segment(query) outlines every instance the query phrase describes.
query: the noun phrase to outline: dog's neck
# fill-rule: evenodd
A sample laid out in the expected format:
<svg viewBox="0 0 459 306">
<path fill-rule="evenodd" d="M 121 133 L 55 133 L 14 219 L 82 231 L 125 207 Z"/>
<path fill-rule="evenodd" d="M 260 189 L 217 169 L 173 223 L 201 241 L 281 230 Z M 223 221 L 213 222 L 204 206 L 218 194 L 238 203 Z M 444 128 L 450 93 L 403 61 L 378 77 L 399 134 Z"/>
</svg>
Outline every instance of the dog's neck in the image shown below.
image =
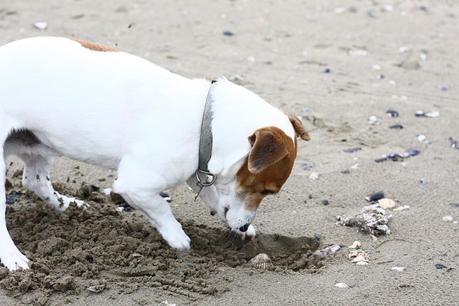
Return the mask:
<svg viewBox="0 0 459 306">
<path fill-rule="evenodd" d="M 210 172 L 216 175 L 221 182 L 234 180 L 235 175 L 244 162 L 251 148 L 248 138 L 251 135 L 258 129 L 270 126 L 275 126 L 281 129 L 293 140 L 295 134 L 292 126 L 287 116 L 278 109 L 269 104 L 259 97 L 250 91 L 221 77 L 212 87 L 212 108 L 214 116 L 212 123 L 213 144 L 212 155 L 209 165 Z"/>
</svg>

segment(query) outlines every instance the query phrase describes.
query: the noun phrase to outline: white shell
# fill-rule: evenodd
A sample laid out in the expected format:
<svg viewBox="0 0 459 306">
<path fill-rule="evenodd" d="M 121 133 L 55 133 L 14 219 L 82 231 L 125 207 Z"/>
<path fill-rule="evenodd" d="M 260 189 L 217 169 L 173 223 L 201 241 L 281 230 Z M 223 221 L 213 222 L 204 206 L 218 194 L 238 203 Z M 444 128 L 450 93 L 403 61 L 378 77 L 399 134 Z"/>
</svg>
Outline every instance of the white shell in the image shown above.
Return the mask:
<svg viewBox="0 0 459 306">
<path fill-rule="evenodd" d="M 350 287 L 347 285 L 348 284 L 343 283 L 337 283 L 336 282 L 335 287 L 343 289 L 346 289 Z"/>
<path fill-rule="evenodd" d="M 402 267 L 394 266 L 396 267 L 392 267 L 391 270 L 399 272 L 403 272 L 406 268 L 407 267 Z"/>
<path fill-rule="evenodd" d="M 395 201 L 394 201 L 390 199 L 385 198 L 378 200 L 379 206 L 385 209 L 390 209 L 395 207 L 396 205 Z"/>
<path fill-rule="evenodd" d="M 361 247 L 361 243 L 358 241 L 354 241 L 353 244 L 348 247 L 348 248 L 353 249 L 359 249 Z"/>
<path fill-rule="evenodd" d="M 265 270 L 270 268 L 273 266 L 270 258 L 267 254 L 263 253 L 261 253 L 257 255 L 250 260 L 249 263 L 254 266 L 258 269 L 262 269 Z"/>
<path fill-rule="evenodd" d="M 43 21 L 38 21 L 40 22 L 36 22 L 32 25 L 36 28 L 40 30 L 45 30 L 47 27 L 47 23 Z"/>
</svg>

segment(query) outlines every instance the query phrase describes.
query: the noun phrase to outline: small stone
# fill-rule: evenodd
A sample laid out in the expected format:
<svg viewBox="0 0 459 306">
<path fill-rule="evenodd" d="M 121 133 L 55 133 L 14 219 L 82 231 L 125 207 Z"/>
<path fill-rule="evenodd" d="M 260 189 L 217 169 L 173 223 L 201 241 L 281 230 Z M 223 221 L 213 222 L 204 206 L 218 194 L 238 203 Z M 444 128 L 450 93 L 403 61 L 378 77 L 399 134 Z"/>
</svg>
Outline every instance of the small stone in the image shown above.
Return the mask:
<svg viewBox="0 0 459 306">
<path fill-rule="evenodd" d="M 363 149 L 360 147 L 352 147 L 354 148 L 343 149 L 343 152 L 346 153 L 354 153 L 359 151 Z"/>
<path fill-rule="evenodd" d="M 346 289 L 350 287 L 346 284 L 344 283 L 343 283 L 337 283 L 336 282 L 335 287 L 342 289 Z"/>
<path fill-rule="evenodd" d="M 451 216 L 449 215 L 445 216 L 442 218 L 443 221 L 448 222 L 453 222 L 454 220 L 455 219 Z"/>
<path fill-rule="evenodd" d="M 397 66 L 406 70 L 417 70 L 421 68 L 421 67 L 420 63 L 416 60 L 411 60 L 407 59 L 409 60 L 405 60 L 400 63 L 395 66 Z"/>
<path fill-rule="evenodd" d="M 310 180 L 317 180 L 319 177 L 319 173 L 316 172 L 312 172 L 309 177 Z"/>
<path fill-rule="evenodd" d="M 381 205 L 379 206 L 385 209 L 391 209 L 395 207 L 396 205 L 395 201 L 392 200 L 387 198 L 383 198 L 383 199 L 378 200 L 378 204 Z"/>
<path fill-rule="evenodd" d="M 404 128 L 402 124 L 395 124 L 388 127 L 391 129 L 402 129 Z"/>
<path fill-rule="evenodd" d="M 399 113 L 395 110 L 390 109 L 386 111 L 387 115 L 390 117 L 399 117 Z"/>
<path fill-rule="evenodd" d="M 459 208 L 459 202 L 457 203 L 450 203 L 450 207 L 451 206 L 455 208 Z"/>
<path fill-rule="evenodd" d="M 331 73 L 331 69 L 330 68 L 326 68 L 324 71 L 325 74 L 327 74 Z"/>
<path fill-rule="evenodd" d="M 368 120 L 368 124 L 373 125 L 374 125 L 379 121 L 377 117 L 373 115 L 369 117 Z"/>
<path fill-rule="evenodd" d="M 353 249 L 360 249 L 361 245 L 361 242 L 357 241 L 354 241 L 352 245 L 348 246 L 348 248 Z"/>
<path fill-rule="evenodd" d="M 314 254 L 315 255 L 320 257 L 323 258 L 327 256 L 333 255 L 338 252 L 341 248 L 341 246 L 337 244 L 332 244 L 334 245 L 330 245 L 320 250 L 315 251 Z"/>
<path fill-rule="evenodd" d="M 328 206 L 330 204 L 328 200 L 325 199 L 321 201 L 321 204 L 325 206 Z"/>
<path fill-rule="evenodd" d="M 364 261 L 363 261 L 356 262 L 356 265 L 363 266 L 365 266 L 369 264 L 368 262 Z"/>
<path fill-rule="evenodd" d="M 403 272 L 406 268 L 407 267 L 403 267 L 395 266 L 396 267 L 392 267 L 391 270 L 399 272 Z"/>
<path fill-rule="evenodd" d="M 436 263 L 438 264 L 435 264 L 435 268 L 439 270 L 447 269 L 448 267 L 440 263 Z"/>
<path fill-rule="evenodd" d="M 451 137 L 449 137 L 450 145 L 451 148 L 459 150 L 459 142 Z"/>
<path fill-rule="evenodd" d="M 366 197 L 364 198 L 369 202 L 375 202 L 379 200 L 384 198 L 385 196 L 383 191 L 378 191 L 380 192 L 371 193 L 373 194 L 369 195 Z"/>
<path fill-rule="evenodd" d="M 437 111 L 433 111 L 425 113 L 425 117 L 434 118 L 439 117 L 439 112 Z"/>
<path fill-rule="evenodd" d="M 425 135 L 421 134 L 420 134 L 416 136 L 417 140 L 420 142 L 424 142 L 427 138 Z"/>
<path fill-rule="evenodd" d="M 32 25 L 36 28 L 40 30 L 45 30 L 47 27 L 48 26 L 46 22 L 42 21 L 38 21 L 40 22 L 36 22 Z"/>
<path fill-rule="evenodd" d="M 229 31 L 224 31 L 223 34 L 225 36 L 234 36 L 235 34 L 233 32 Z"/>
</svg>

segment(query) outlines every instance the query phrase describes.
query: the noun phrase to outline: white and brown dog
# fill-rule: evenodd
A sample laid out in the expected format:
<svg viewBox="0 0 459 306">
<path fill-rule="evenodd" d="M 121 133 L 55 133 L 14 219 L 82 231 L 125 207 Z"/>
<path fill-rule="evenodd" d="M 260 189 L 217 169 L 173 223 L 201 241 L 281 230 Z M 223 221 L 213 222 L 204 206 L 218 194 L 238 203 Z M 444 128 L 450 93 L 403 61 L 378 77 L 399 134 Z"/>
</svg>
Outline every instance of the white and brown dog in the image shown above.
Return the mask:
<svg viewBox="0 0 459 306">
<path fill-rule="evenodd" d="M 16 41 L 0 47 L 0 149 L 0 254 L 1 263 L 11 270 L 28 267 L 28 260 L 16 247 L 7 230 L 5 218 L 5 158 L 10 154 L 17 155 L 25 164 L 22 181 L 24 186 L 60 211 L 73 202 L 82 205 L 81 201 L 61 195 L 53 189 L 49 178 L 53 157 L 60 155 L 112 169 L 117 169 L 118 177 L 112 189 L 123 196 L 128 203 L 142 211 L 171 247 L 181 250 L 190 249 L 190 240 L 174 217 L 168 204 L 160 195 L 160 191 L 187 181 L 197 171 L 202 118 L 208 95 L 212 98 L 212 149 L 208 169 L 217 178 L 215 184 L 202 190 L 200 197 L 232 230 L 256 233 L 251 225 L 255 216 L 256 210 L 264 196 L 278 192 L 291 173 L 297 149 L 296 138 L 310 139 L 298 119 L 288 116 L 253 93 L 222 78 L 213 83 L 203 80 L 191 80 L 170 72 L 138 57 L 93 43 L 53 37 L 39 37 Z"/>
</svg>

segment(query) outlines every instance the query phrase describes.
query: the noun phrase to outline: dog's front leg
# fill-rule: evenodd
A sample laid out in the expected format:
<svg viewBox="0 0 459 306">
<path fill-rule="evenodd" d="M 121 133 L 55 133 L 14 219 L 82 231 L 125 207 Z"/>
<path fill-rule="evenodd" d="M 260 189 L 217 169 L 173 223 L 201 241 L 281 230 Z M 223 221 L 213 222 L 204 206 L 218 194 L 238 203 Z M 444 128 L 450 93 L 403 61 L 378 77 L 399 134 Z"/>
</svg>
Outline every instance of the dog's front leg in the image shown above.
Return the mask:
<svg viewBox="0 0 459 306">
<path fill-rule="evenodd" d="M 141 191 L 133 191 L 131 192 L 121 192 L 122 197 L 132 206 L 142 211 L 148 218 L 154 227 L 159 231 L 162 236 L 168 243 L 171 247 L 181 251 L 185 251 L 190 249 L 190 239 L 184 232 L 180 223 L 174 217 L 167 201 L 157 193 Z"/>
</svg>

